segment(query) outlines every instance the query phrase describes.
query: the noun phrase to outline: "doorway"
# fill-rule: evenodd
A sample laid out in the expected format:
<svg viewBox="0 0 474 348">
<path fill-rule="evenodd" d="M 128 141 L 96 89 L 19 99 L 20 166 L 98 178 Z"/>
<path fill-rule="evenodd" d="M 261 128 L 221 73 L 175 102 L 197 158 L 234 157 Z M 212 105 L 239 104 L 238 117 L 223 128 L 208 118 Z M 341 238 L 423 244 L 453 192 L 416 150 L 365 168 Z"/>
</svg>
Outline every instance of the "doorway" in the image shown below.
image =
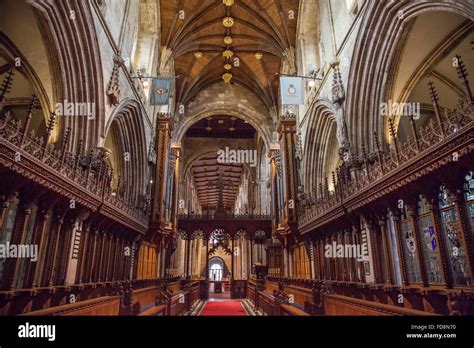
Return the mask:
<svg viewBox="0 0 474 348">
<path fill-rule="evenodd" d="M 230 299 L 230 292 L 229 273 L 224 261 L 221 257 L 215 256 L 209 260 L 209 300 Z"/>
</svg>

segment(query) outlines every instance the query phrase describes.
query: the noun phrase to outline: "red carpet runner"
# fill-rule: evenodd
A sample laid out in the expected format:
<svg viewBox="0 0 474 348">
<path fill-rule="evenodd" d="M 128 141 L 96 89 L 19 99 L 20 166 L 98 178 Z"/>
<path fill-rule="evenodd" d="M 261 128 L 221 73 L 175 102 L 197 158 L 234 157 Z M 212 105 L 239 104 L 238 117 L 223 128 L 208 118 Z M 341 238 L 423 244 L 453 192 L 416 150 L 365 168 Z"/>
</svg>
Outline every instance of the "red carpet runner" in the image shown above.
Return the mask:
<svg viewBox="0 0 474 348">
<path fill-rule="evenodd" d="M 245 316 L 246 314 L 240 302 L 238 301 L 217 301 L 215 302 L 207 302 L 203 310 L 200 315 L 203 316 Z"/>
</svg>

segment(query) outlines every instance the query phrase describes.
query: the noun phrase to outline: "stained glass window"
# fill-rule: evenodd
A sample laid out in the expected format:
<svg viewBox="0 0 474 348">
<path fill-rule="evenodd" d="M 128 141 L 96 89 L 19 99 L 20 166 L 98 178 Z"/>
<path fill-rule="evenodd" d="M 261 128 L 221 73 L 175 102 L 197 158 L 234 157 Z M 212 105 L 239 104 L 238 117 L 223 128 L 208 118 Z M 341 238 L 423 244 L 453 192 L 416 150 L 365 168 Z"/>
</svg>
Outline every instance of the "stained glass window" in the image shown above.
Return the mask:
<svg viewBox="0 0 474 348">
<path fill-rule="evenodd" d="M 421 242 L 421 246 L 423 250 L 424 262 L 425 267 L 428 278 L 428 283 L 439 284 L 443 283 L 443 277 L 438 248 L 439 250 L 439 243 L 436 237 L 433 221 L 431 215 L 424 215 L 419 217 L 419 226 Z"/>
<path fill-rule="evenodd" d="M 469 266 L 467 262 L 466 254 L 460 221 L 457 210 L 451 199 L 448 191 L 443 186 L 440 191 L 439 200 L 440 208 L 442 208 L 440 213 L 441 217 L 442 226 L 446 244 L 445 246 L 447 251 L 450 269 L 453 279 L 455 285 L 470 285 L 471 282 Z"/>
<path fill-rule="evenodd" d="M 469 172 L 465 177 L 466 182 L 465 183 L 465 196 L 466 204 L 467 208 L 468 218 L 470 222 L 471 234 L 471 239 L 473 239 L 474 241 L 474 176 L 472 172 Z"/>
<path fill-rule="evenodd" d="M 418 252 L 416 244 L 415 233 L 413 227 L 413 223 L 411 219 L 409 220 L 405 220 L 401 222 L 402 234 L 402 242 L 405 258 L 407 269 L 408 279 L 410 283 L 421 283 L 421 275 L 420 268 L 418 260 Z"/>
</svg>

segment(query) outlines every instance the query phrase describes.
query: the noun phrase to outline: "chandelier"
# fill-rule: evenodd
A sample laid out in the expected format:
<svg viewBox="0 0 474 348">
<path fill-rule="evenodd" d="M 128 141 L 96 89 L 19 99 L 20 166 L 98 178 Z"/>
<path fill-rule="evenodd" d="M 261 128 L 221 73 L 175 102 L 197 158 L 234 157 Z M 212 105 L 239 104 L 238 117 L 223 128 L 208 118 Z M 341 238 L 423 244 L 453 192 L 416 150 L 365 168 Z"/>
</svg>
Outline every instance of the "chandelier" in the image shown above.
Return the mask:
<svg viewBox="0 0 474 348">
<path fill-rule="evenodd" d="M 255 52 L 255 57 L 257 60 L 261 60 L 263 58 L 263 54 L 261 52 L 257 52 L 256 54 Z"/>
<path fill-rule="evenodd" d="M 234 4 L 234 0 L 223 0 L 223 4 L 224 4 L 229 7 L 233 5 Z"/>
<path fill-rule="evenodd" d="M 199 51 L 198 51 L 194 53 L 194 55 L 196 59 L 200 59 L 203 55 L 203 53 Z"/>
<path fill-rule="evenodd" d="M 224 43 L 228 45 L 231 45 L 233 41 L 232 37 L 231 36 L 228 36 L 224 37 Z"/>
<path fill-rule="evenodd" d="M 225 64 L 224 67 L 224 69 L 228 71 L 232 69 L 232 65 L 230 64 Z"/>
</svg>

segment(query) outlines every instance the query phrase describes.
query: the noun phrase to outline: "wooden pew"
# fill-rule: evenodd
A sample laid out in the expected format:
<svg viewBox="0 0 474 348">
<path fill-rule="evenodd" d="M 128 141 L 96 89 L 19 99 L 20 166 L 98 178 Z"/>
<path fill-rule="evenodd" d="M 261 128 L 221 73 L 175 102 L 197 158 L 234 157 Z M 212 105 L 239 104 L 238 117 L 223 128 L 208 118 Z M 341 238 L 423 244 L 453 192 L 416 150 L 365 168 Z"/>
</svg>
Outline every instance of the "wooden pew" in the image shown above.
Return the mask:
<svg viewBox="0 0 474 348">
<path fill-rule="evenodd" d="M 166 314 L 166 309 L 167 309 L 166 305 L 156 305 L 158 306 L 154 306 L 138 314 L 138 316 L 165 316 Z"/>
<path fill-rule="evenodd" d="M 155 306 L 157 297 L 160 293 L 161 290 L 159 286 L 151 286 L 153 287 L 141 288 L 143 289 L 134 290 L 132 296 L 132 302 L 138 309 L 138 314 L 151 308 Z"/>
<path fill-rule="evenodd" d="M 281 309 L 281 315 L 286 316 L 311 316 L 308 313 L 294 306 L 287 304 L 282 304 L 280 305 Z"/>
<path fill-rule="evenodd" d="M 324 299 L 325 315 L 349 315 L 356 316 L 379 315 L 383 316 L 392 315 L 426 316 L 432 316 L 437 314 L 435 314 L 423 311 L 380 303 L 339 295 L 326 295 Z"/>
<path fill-rule="evenodd" d="M 264 313 L 270 316 L 276 316 L 280 315 L 280 310 L 279 306 L 276 302 L 276 299 L 270 291 L 266 290 L 262 291 L 258 291 L 257 308 L 257 309 L 261 309 Z"/>
<path fill-rule="evenodd" d="M 119 315 L 120 305 L 120 296 L 106 296 L 98 298 L 81 301 L 72 304 L 68 304 L 45 309 L 30 312 L 20 315 L 35 316 L 96 316 L 114 316 Z"/>
</svg>

